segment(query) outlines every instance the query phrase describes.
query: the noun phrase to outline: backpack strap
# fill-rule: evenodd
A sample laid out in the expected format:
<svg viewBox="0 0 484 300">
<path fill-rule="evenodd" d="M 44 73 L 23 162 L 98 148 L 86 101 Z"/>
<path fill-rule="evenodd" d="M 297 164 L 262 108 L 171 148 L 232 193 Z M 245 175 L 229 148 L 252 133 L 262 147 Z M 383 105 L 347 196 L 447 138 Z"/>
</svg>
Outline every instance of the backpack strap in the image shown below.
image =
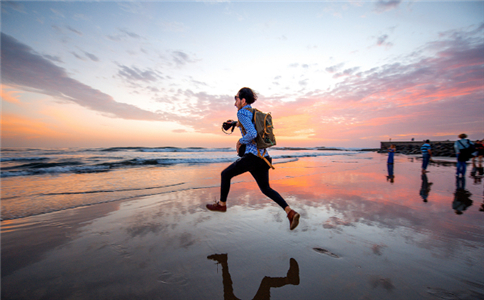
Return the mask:
<svg viewBox="0 0 484 300">
<path fill-rule="evenodd" d="M 258 153 L 258 157 L 259 157 L 265 161 L 268 165 L 270 168 L 275 169 L 274 166 L 264 157 L 265 153 L 266 155 L 267 149 L 264 149 L 264 151 L 262 155 L 261 154 L 259 149 L 257 148 Z"/>
<path fill-rule="evenodd" d="M 260 149 L 258 147 L 257 150 L 258 154 L 257 156 L 265 161 L 271 169 L 275 169 L 273 165 L 265 158 L 265 154 L 267 153 L 267 149 L 264 149 L 264 151 L 261 155 Z M 242 108 L 249 111 L 253 114 L 252 118 L 252 122 L 254 125 L 255 126 L 256 117 L 256 113 L 257 109 L 253 108 L 252 109 L 246 108 Z M 252 143 L 256 145 L 257 148 L 257 143 L 256 144 L 255 140 L 252 140 Z M 241 125 L 243 130 L 244 130 L 245 133 L 245 128 Z"/>
</svg>

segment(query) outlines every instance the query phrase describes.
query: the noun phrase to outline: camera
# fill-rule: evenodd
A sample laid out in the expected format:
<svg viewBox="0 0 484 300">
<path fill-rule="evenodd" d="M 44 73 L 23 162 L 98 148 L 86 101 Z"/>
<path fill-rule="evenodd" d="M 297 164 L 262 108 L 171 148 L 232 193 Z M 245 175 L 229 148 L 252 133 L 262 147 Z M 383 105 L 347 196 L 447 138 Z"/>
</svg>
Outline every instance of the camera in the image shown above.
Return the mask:
<svg viewBox="0 0 484 300">
<path fill-rule="evenodd" d="M 223 131 L 226 132 L 230 130 L 231 128 L 231 132 L 233 132 L 237 123 L 236 121 L 226 121 L 228 122 L 224 122 L 222 126 Z"/>
</svg>

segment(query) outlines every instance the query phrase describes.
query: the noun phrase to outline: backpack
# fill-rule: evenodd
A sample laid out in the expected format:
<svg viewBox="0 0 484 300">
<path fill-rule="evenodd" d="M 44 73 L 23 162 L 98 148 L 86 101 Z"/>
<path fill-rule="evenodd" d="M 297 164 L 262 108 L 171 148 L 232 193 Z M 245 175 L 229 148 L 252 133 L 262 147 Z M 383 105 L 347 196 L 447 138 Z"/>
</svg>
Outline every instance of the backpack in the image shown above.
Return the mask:
<svg viewBox="0 0 484 300">
<path fill-rule="evenodd" d="M 272 117 L 270 112 L 266 114 L 254 108 L 254 109 L 245 108 L 253 113 L 252 123 L 253 123 L 257 132 L 257 136 L 255 140 L 258 149 L 265 149 L 276 145 L 276 141 L 275 136 L 273 132 L 273 126 Z"/>
<path fill-rule="evenodd" d="M 274 168 L 272 165 L 264 156 L 266 149 L 275 145 L 276 145 L 276 141 L 275 136 L 273 132 L 273 125 L 271 113 L 264 113 L 254 108 L 243 108 L 249 111 L 253 114 L 252 121 L 254 125 L 257 132 L 257 136 L 254 140 L 258 150 L 258 157 L 262 158 L 273 170 Z M 260 153 L 259 149 L 264 149 L 263 155 Z M 242 126 L 242 128 L 245 133 L 245 130 Z"/>
<path fill-rule="evenodd" d="M 467 147 L 460 150 L 460 154 L 458 156 L 458 160 L 461 161 L 467 161 L 474 156 L 473 154 L 475 151 L 475 146 L 468 140 L 467 139 L 468 145 Z M 462 146 L 464 146 L 460 140 L 457 142 Z"/>
</svg>

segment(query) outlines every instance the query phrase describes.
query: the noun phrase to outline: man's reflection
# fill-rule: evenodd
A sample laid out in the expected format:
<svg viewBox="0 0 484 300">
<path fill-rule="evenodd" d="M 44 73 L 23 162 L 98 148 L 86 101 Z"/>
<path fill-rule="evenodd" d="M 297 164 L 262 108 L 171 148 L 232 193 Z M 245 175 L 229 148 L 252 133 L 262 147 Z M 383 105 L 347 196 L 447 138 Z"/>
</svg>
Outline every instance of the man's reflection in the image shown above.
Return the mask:
<svg viewBox="0 0 484 300">
<path fill-rule="evenodd" d="M 456 190 L 454 194 L 454 200 L 452 204 L 452 207 L 457 215 L 461 215 L 468 207 L 472 205 L 473 201 L 469 198 L 472 194 L 468 191 L 465 188 L 465 177 L 456 177 Z"/>
<path fill-rule="evenodd" d="M 429 193 L 431 189 L 432 182 L 429 183 L 428 180 L 426 173 L 423 173 L 421 176 L 422 182 L 420 192 L 420 196 L 422 197 L 423 201 L 424 202 L 428 202 L 428 199 Z"/>
<path fill-rule="evenodd" d="M 270 288 L 276 288 L 284 286 L 288 284 L 299 285 L 299 267 L 295 259 L 291 258 L 289 263 L 290 263 L 289 269 L 287 273 L 286 277 L 269 277 L 267 276 L 262 279 L 260 286 L 256 294 L 253 299 L 256 300 L 270 299 Z M 241 300 L 234 295 L 231 277 L 228 267 L 227 258 L 228 260 L 227 254 L 214 254 L 207 257 L 209 259 L 216 261 L 222 265 L 222 272 L 224 291 L 224 300 Z"/>
<path fill-rule="evenodd" d="M 387 166 L 388 173 L 387 180 L 388 181 L 392 183 L 394 182 L 394 177 L 395 179 L 394 172 L 394 164 L 392 163 L 388 163 Z"/>
</svg>

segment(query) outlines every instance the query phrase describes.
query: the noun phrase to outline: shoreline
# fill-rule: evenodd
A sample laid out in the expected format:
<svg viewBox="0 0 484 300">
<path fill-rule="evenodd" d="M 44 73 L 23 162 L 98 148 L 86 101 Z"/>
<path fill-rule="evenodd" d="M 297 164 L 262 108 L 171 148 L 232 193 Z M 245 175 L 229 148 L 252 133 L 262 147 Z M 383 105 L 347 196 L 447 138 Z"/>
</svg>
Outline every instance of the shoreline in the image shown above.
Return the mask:
<svg viewBox="0 0 484 300">
<path fill-rule="evenodd" d="M 470 299 L 484 295 L 484 271 L 478 266 L 484 258 L 482 251 L 484 223 L 479 209 L 483 186 L 467 179 L 466 189 L 474 203 L 457 216 L 452 209 L 456 184 L 452 166 L 430 165 L 426 175 L 428 202 L 423 202 L 419 194 L 425 183 L 420 171 L 420 162 L 404 155 L 395 155 L 394 182 L 388 182 L 386 155 L 375 153 L 363 153 L 350 156 L 334 156 L 323 159 L 310 157 L 281 165 L 271 172 L 271 184 L 301 216 L 300 226 L 291 232 L 282 209 L 262 194 L 249 174 L 240 175 L 231 187 L 227 213 L 208 212 L 204 205 L 218 198 L 219 186 L 195 188 L 107 203 L 2 222 L 2 299 L 137 298 L 202 299 L 224 299 L 224 289 L 233 288 L 234 295 L 242 299 L 252 299 L 259 289 L 269 289 L 271 299 L 297 298 L 302 299 L 320 299 L 321 292 L 333 299 L 348 298 L 358 295 L 376 299 L 387 299 L 389 295 L 394 299 L 427 299 L 431 296 L 453 293 L 463 299 Z M 277 288 L 262 284 L 264 277 L 293 279 L 292 283 Z M 189 169 L 215 178 L 221 170 L 221 164 Z M 231 276 L 232 285 L 224 284 L 221 268 Z"/>
</svg>

